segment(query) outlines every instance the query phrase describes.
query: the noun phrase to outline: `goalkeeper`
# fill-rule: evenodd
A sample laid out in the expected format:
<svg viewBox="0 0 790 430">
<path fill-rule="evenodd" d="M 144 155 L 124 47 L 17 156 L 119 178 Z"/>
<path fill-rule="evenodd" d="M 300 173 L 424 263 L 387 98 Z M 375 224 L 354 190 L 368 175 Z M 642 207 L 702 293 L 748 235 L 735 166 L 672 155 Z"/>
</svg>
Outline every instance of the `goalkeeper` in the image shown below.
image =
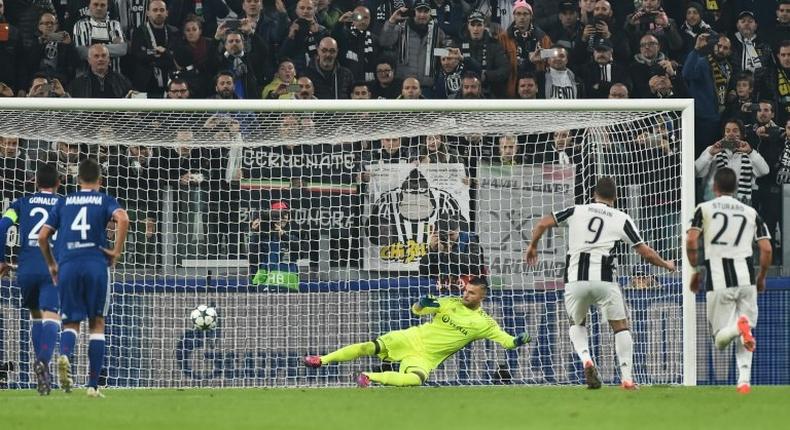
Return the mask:
<svg viewBox="0 0 790 430">
<path fill-rule="evenodd" d="M 497 323 L 480 307 L 488 292 L 488 285 L 485 278 L 472 278 L 466 285 L 462 297 L 445 297 L 437 299 L 432 297 L 423 297 L 410 308 L 415 315 L 433 314 L 434 318 L 429 322 L 402 330 L 391 331 L 372 341 L 349 345 L 323 356 L 311 355 L 304 358 L 305 366 L 316 368 L 326 364 L 349 361 L 364 356 L 378 355 L 384 361 L 400 362 L 400 372 L 363 372 L 355 379 L 359 387 L 367 387 L 372 382 L 393 386 L 418 386 L 426 381 L 430 372 L 440 365 L 443 361 L 473 341 L 481 339 L 491 339 L 509 350 L 530 342 L 530 336 L 524 333 L 514 337 L 502 330 Z"/>
</svg>

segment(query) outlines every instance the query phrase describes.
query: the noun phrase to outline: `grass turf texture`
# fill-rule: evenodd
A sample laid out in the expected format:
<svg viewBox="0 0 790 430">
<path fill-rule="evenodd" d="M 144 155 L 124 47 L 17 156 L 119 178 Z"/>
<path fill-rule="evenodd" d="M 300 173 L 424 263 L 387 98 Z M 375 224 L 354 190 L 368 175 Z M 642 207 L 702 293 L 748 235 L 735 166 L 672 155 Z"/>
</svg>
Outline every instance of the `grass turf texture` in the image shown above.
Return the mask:
<svg viewBox="0 0 790 430">
<path fill-rule="evenodd" d="M 197 389 L 175 390 L 106 390 L 104 399 L 87 398 L 84 390 L 76 390 L 69 395 L 55 389 L 50 397 L 39 397 L 34 390 L 12 390 L 0 392 L 0 428 L 7 430 L 26 429 L 169 429 L 190 428 L 218 430 L 223 429 L 366 429 L 515 429 L 654 429 L 669 430 L 692 429 L 763 429 L 784 428 L 790 420 L 790 386 L 758 386 L 747 396 L 738 394 L 733 387 L 646 387 L 636 392 L 625 392 L 614 386 L 593 391 L 580 387 L 478 387 L 338 389 Z"/>
</svg>

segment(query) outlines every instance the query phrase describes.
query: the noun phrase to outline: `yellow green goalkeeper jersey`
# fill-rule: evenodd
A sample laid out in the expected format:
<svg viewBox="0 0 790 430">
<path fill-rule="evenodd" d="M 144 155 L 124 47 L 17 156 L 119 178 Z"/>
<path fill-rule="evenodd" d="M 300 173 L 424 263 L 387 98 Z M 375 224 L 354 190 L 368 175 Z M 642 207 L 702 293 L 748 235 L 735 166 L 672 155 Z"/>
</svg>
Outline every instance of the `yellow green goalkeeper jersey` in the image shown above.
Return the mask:
<svg viewBox="0 0 790 430">
<path fill-rule="evenodd" d="M 388 349 L 387 354 L 391 360 L 399 360 L 406 356 L 415 355 L 420 356 L 432 362 L 433 366 L 437 366 L 448 357 L 461 349 L 473 341 L 481 339 L 490 339 L 509 349 L 515 348 L 514 337 L 503 331 L 495 320 L 484 311 L 481 307 L 476 310 L 472 310 L 463 305 L 461 297 L 446 297 L 438 299 L 439 308 L 423 308 L 418 312 L 412 307 L 412 312 L 419 315 L 434 314 L 432 321 L 403 330 L 392 332 L 382 337 Z"/>
</svg>

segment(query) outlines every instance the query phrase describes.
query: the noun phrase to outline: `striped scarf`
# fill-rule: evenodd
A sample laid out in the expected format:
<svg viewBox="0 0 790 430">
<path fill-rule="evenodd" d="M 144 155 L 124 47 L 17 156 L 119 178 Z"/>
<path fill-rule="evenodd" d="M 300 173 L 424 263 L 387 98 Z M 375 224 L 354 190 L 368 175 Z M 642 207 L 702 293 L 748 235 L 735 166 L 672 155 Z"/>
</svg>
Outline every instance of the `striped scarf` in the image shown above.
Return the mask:
<svg viewBox="0 0 790 430">
<path fill-rule="evenodd" d="M 786 139 L 784 143 L 784 149 L 781 157 L 778 163 L 777 168 L 777 176 L 776 183 L 779 185 L 786 184 L 790 183 L 790 142 Z"/>
<path fill-rule="evenodd" d="M 728 88 L 728 84 L 732 75 L 732 68 L 726 58 L 722 63 L 711 54 L 706 57 L 710 66 L 714 83 L 717 98 L 719 113 L 723 113 L 726 107 Z"/>
<path fill-rule="evenodd" d="M 374 62 L 374 50 L 371 32 L 368 30 L 363 31 L 358 29 L 352 25 L 350 28 L 350 34 L 354 39 L 363 41 L 363 58 L 359 58 L 359 54 L 355 51 L 348 49 L 346 56 L 346 60 L 354 61 L 363 64 L 365 72 L 364 77 L 366 81 L 372 81 L 374 78 L 374 72 L 370 71 L 370 67 Z"/>
<path fill-rule="evenodd" d="M 750 205 L 751 201 L 753 170 L 751 161 L 748 154 L 741 153 L 741 158 L 740 173 L 738 179 L 738 188 L 736 194 L 736 198 L 745 204 Z M 729 156 L 723 151 L 715 155 L 716 164 L 718 169 L 720 169 L 728 167 Z M 731 155 L 736 156 L 737 152 Z"/>
</svg>

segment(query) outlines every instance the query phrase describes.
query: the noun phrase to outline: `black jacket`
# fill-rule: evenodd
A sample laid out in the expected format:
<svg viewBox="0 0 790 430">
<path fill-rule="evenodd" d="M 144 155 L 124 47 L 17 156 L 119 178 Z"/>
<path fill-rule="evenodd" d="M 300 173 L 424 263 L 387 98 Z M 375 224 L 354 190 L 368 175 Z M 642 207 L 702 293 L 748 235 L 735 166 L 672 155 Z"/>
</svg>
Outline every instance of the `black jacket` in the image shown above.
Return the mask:
<svg viewBox="0 0 790 430">
<path fill-rule="evenodd" d="M 109 89 L 112 94 L 112 98 L 124 98 L 132 88 L 130 81 L 124 76 L 110 69 L 105 77 L 105 85 L 109 85 Z M 92 72 L 89 72 L 74 79 L 69 87 L 69 92 L 72 97 L 77 98 L 93 98 L 93 87 Z"/>
<path fill-rule="evenodd" d="M 334 70 L 330 72 L 326 72 L 318 68 L 317 60 L 312 62 L 304 74 L 310 78 L 314 85 L 315 95 L 318 99 L 349 99 L 354 81 L 354 76 L 350 70 L 336 63 Z"/>
</svg>

